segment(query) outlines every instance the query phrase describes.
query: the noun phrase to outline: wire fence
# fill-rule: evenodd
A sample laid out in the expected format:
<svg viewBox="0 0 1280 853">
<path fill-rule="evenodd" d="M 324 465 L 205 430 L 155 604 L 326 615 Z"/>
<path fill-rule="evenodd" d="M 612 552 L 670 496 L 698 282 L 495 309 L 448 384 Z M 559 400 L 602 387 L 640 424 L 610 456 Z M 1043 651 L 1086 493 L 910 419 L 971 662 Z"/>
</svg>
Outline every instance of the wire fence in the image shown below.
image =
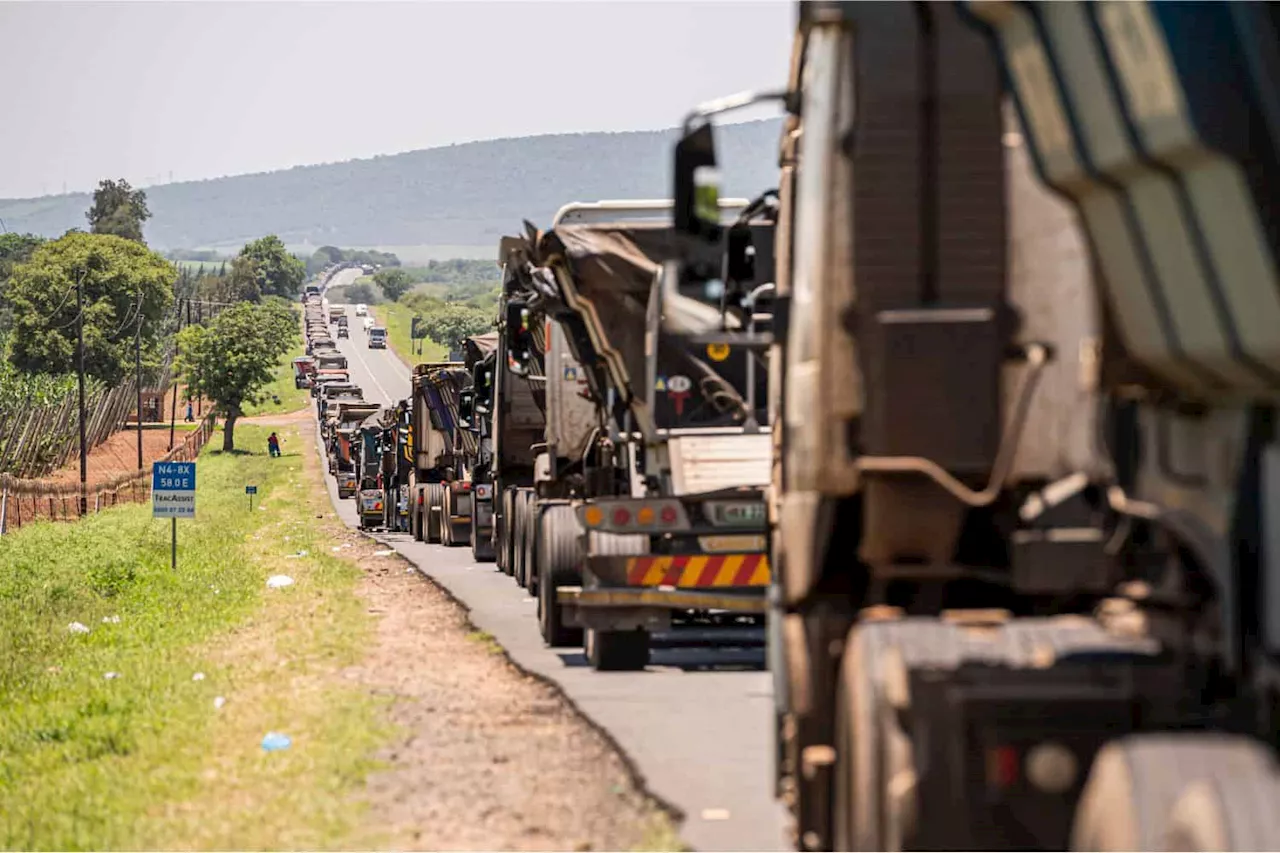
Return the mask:
<svg viewBox="0 0 1280 853">
<path fill-rule="evenodd" d="M 0 473 L 0 536 L 36 521 L 75 521 L 82 517 L 80 510 L 80 484 L 34 479 L 24 479 Z M 151 470 L 143 470 L 88 484 L 85 493 L 85 514 L 92 514 L 126 503 L 141 503 L 150 500 Z M 189 432 L 183 442 L 158 461 L 193 461 L 215 431 L 216 419 L 212 413 L 203 419 L 197 428 Z"/>
</svg>

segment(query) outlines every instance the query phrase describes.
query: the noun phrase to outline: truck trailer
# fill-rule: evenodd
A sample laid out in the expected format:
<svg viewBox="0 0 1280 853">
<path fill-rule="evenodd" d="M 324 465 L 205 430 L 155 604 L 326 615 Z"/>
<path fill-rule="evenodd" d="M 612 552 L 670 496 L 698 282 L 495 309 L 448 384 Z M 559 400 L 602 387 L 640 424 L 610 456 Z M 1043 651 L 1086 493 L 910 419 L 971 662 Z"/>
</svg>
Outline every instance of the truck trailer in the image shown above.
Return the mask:
<svg viewBox="0 0 1280 853">
<path fill-rule="evenodd" d="M 412 476 L 410 518 L 414 539 L 448 545 L 462 545 L 470 541 L 467 526 L 471 521 L 469 458 L 475 457 L 476 443 L 475 434 L 459 426 L 459 394 L 470 387 L 471 376 L 460 362 L 419 363 L 414 369 L 412 380 L 412 395 L 409 402 L 414 461 Z"/>
</svg>

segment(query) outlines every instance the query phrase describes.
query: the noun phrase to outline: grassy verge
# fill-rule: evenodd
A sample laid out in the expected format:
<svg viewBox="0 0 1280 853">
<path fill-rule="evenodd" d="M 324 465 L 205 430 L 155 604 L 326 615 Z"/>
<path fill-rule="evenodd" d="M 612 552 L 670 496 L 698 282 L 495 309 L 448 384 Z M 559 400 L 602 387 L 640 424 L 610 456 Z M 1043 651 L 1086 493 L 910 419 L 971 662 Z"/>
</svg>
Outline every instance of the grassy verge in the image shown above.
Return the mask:
<svg viewBox="0 0 1280 853">
<path fill-rule="evenodd" d="M 286 457 L 207 451 L 200 458 L 196 519 L 178 521 L 178 569 L 170 570 L 169 522 L 152 518 L 148 506 L 120 507 L 71 525 L 33 524 L 0 541 L 0 790 L 0 846 L 9 849 L 316 849 L 377 843 L 357 832 L 362 811 L 350 798 L 374 764 L 368 757 L 386 735 L 373 699 L 332 676 L 358 658 L 372 625 L 353 589 L 360 571 L 333 555 L 331 537 L 316 527 L 322 501 L 302 466 L 305 447 L 295 430 L 284 434 Z M 259 743 L 268 730 L 286 733 L 294 742 L 285 752 L 265 753 Z M 266 430 L 243 424 L 236 433 L 242 447 L 264 447 Z M 279 572 L 293 577 L 295 585 L 267 590 L 264 579 Z M 258 485 L 258 500 L 249 512 L 244 485 Z M 90 628 L 86 634 L 67 630 L 74 621 Z"/>
<path fill-rule="evenodd" d="M 414 312 L 410 307 L 399 303 L 385 303 L 369 307 L 380 324 L 385 325 L 388 331 L 389 345 L 401 360 L 409 366 L 424 362 L 443 360 L 447 355 L 446 349 L 438 343 L 427 339 L 417 342 L 411 340 L 411 322 Z M 418 355 L 417 346 L 420 342 L 423 352 Z"/>
<path fill-rule="evenodd" d="M 294 412 L 307 406 L 310 401 L 309 391 L 295 388 L 294 381 L 293 359 L 303 356 L 305 352 L 304 344 L 299 342 L 285 355 L 277 366 L 273 380 L 264 390 L 262 403 L 245 405 L 245 416 L 281 414 Z"/>
</svg>

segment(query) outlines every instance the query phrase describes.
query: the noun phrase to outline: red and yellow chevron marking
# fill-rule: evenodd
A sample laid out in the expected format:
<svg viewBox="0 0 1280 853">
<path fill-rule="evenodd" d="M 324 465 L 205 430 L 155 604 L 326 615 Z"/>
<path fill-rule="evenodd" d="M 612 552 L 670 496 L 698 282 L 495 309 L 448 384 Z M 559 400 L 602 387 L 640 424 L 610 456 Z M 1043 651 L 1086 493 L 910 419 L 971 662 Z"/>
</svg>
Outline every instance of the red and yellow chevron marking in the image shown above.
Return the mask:
<svg viewBox="0 0 1280 853">
<path fill-rule="evenodd" d="M 712 554 L 652 556 L 632 557 L 627 560 L 627 581 L 630 586 L 718 587 L 742 587 L 767 586 L 770 578 L 768 559 L 764 553 L 750 554 Z"/>
</svg>

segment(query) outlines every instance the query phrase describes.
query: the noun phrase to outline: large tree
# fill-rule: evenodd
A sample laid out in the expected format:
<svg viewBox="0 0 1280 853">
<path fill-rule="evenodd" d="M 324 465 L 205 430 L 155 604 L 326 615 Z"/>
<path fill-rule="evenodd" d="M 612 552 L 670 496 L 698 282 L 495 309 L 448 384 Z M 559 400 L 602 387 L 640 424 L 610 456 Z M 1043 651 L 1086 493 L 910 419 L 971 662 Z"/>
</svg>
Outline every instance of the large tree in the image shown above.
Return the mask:
<svg viewBox="0 0 1280 853">
<path fill-rule="evenodd" d="M 452 350 L 460 350 L 466 338 L 490 330 L 493 325 L 493 318 L 487 313 L 477 309 L 457 304 L 449 304 L 425 316 L 420 323 L 420 327 L 428 337 Z"/>
<path fill-rule="evenodd" d="M 81 285 L 84 307 L 83 317 L 86 372 L 110 384 L 118 383 L 133 371 L 135 334 L 140 326 L 145 361 L 150 365 L 155 359 L 162 319 L 172 306 L 176 268 L 160 255 L 131 240 L 104 234 L 71 233 L 37 247 L 27 261 L 14 267 L 7 294 L 14 314 L 10 359 L 16 367 L 30 373 L 64 373 L 76 368 L 77 282 Z"/>
<path fill-rule="evenodd" d="M 86 215 L 93 233 L 114 235 L 138 242 L 143 243 L 143 225 L 151 216 L 147 203 L 145 190 L 133 189 L 125 179 L 117 181 L 102 180 L 93 195 L 93 203 Z"/>
<path fill-rule="evenodd" d="M 394 302 L 399 300 L 410 288 L 414 282 L 412 276 L 403 269 L 396 267 L 390 267 L 378 271 L 373 277 L 374 281 L 388 300 Z"/>
<path fill-rule="evenodd" d="M 224 310 L 205 326 L 194 325 L 184 328 L 178 335 L 178 367 L 190 389 L 211 399 L 224 419 L 223 451 L 234 451 L 234 428 L 245 404 L 258 401 L 263 390 L 272 380 L 279 360 L 291 350 L 298 338 L 298 319 L 292 308 L 281 300 L 269 298 L 259 303 L 241 302 Z"/>
<path fill-rule="evenodd" d="M 283 243 L 276 235 L 268 235 L 245 245 L 238 256 L 251 260 L 257 268 L 258 288 L 262 295 L 274 295 L 289 299 L 295 298 L 300 291 L 306 275 L 306 268 L 303 262 L 287 252 Z"/>
</svg>

